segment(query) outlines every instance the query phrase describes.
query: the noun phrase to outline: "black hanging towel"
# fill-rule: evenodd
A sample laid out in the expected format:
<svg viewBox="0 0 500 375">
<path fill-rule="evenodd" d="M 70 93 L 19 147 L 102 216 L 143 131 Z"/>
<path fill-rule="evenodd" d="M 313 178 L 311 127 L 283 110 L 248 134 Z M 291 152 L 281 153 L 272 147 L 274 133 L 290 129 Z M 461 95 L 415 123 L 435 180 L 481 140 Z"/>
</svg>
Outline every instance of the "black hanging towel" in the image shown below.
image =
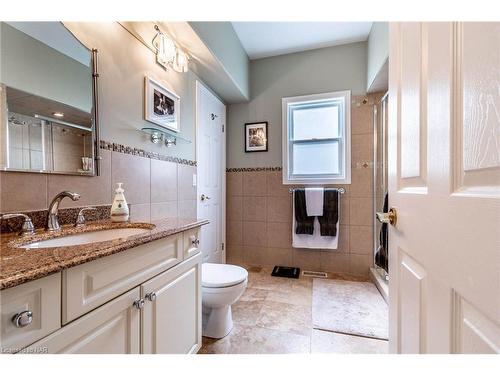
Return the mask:
<svg viewBox="0 0 500 375">
<path fill-rule="evenodd" d="M 382 223 L 379 235 L 379 245 L 375 255 L 375 264 L 383 269 L 387 272 L 389 272 L 388 267 L 388 226 L 386 223 Z M 386 193 L 384 201 L 383 212 L 386 213 L 388 212 L 388 193 Z"/>
<path fill-rule="evenodd" d="M 307 215 L 306 203 L 305 190 L 304 188 L 296 188 L 294 192 L 294 206 L 296 226 L 295 231 L 296 234 L 305 234 L 312 235 L 314 231 L 314 217 Z"/>
<path fill-rule="evenodd" d="M 320 232 L 321 236 L 337 236 L 338 208 L 338 195 L 339 193 L 337 189 L 328 188 L 324 190 L 323 216 L 318 216 L 318 220 L 320 225 Z"/>
</svg>

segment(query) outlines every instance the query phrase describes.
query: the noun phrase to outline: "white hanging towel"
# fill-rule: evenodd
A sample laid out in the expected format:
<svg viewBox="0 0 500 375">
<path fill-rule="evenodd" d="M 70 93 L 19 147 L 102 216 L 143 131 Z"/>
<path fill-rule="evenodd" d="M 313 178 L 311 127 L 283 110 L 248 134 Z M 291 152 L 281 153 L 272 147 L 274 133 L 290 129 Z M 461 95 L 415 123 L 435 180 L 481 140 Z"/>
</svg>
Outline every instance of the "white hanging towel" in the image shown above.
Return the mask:
<svg viewBox="0 0 500 375">
<path fill-rule="evenodd" d="M 306 207 L 306 211 L 308 216 L 323 216 L 324 191 L 324 188 L 306 188 L 305 191 Z"/>
<path fill-rule="evenodd" d="M 296 224 L 295 215 L 295 198 L 293 197 L 292 241 L 292 246 L 295 248 L 320 249 L 329 249 L 334 250 L 338 248 L 338 240 L 340 233 L 339 227 L 340 217 L 340 204 L 338 205 L 339 209 L 339 213 L 338 215 L 339 219 L 336 226 L 337 228 L 337 236 L 320 236 L 320 225 L 316 216 L 314 219 L 314 230 L 313 235 L 303 234 L 296 234 L 295 231 Z"/>
</svg>

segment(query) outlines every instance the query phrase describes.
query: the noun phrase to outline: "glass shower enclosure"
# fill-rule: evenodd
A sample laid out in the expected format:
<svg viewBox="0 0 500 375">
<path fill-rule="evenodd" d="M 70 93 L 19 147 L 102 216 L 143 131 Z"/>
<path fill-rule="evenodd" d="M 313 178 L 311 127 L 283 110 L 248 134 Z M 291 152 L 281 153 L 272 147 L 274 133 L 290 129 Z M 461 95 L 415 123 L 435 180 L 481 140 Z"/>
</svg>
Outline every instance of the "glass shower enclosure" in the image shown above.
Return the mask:
<svg viewBox="0 0 500 375">
<path fill-rule="evenodd" d="M 374 186 L 373 205 L 374 217 L 377 212 L 387 212 L 388 208 L 388 173 L 387 162 L 388 120 L 388 94 L 386 93 L 379 102 L 375 104 L 373 108 L 374 129 L 374 173 L 373 180 Z M 389 278 L 388 257 L 388 231 L 387 224 L 383 224 L 374 218 L 374 226 L 373 231 L 374 237 L 373 262 L 374 266 L 371 270 L 372 276 L 376 284 L 383 296 L 387 299 L 388 295 L 388 282 Z"/>
</svg>

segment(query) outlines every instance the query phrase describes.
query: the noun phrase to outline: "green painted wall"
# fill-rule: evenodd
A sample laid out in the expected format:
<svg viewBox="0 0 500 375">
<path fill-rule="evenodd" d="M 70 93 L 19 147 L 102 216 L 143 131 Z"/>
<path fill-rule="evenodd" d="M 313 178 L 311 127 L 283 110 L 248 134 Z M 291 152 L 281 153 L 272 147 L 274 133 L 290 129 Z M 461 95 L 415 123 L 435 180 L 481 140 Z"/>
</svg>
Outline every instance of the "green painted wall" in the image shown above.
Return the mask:
<svg viewBox="0 0 500 375">
<path fill-rule="evenodd" d="M 227 117 L 227 168 L 246 167 L 281 166 L 282 155 L 281 146 L 282 140 L 281 101 L 282 97 L 321 93 L 340 90 L 352 90 L 352 95 L 360 95 L 366 93 L 366 42 L 350 44 L 254 60 L 250 61 L 250 87 L 251 99 L 248 103 L 232 104 L 228 106 Z M 268 137 L 269 147 L 269 152 L 249 153 L 244 153 L 244 122 L 269 121 Z"/>
<path fill-rule="evenodd" d="M 226 71 L 240 91 L 244 98 L 249 98 L 249 60 L 243 47 L 230 22 L 189 22 L 190 25 Z"/>
</svg>

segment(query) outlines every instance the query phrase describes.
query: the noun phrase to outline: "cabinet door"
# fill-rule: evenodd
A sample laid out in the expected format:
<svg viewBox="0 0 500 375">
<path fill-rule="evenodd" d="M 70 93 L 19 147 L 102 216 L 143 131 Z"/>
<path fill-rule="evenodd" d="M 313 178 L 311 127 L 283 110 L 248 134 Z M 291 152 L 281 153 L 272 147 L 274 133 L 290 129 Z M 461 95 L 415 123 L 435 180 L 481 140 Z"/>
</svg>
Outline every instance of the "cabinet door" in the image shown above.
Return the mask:
<svg viewBox="0 0 500 375">
<path fill-rule="evenodd" d="M 47 337 L 35 343 L 30 347 L 26 349 L 27 354 L 32 352 L 39 353 L 94 354 L 140 354 L 140 310 L 133 306 L 135 300 L 140 299 L 140 287 L 136 288 L 111 301 L 99 308 L 71 323 Z"/>
<path fill-rule="evenodd" d="M 141 295 L 145 298 L 146 302 L 142 311 L 142 347 L 143 353 L 175 354 L 196 353 L 201 346 L 201 254 L 197 255 L 141 285 Z M 149 299 L 150 293 L 155 293 L 155 297 Z"/>
</svg>

